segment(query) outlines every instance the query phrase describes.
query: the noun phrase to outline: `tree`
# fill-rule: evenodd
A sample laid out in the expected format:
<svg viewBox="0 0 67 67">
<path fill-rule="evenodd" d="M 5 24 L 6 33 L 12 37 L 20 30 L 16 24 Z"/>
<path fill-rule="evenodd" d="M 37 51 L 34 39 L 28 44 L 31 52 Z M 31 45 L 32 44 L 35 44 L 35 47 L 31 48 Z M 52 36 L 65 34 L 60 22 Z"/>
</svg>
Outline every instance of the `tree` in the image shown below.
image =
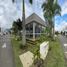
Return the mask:
<svg viewBox="0 0 67 67">
<path fill-rule="evenodd" d="M 23 29 L 22 24 L 22 22 L 19 18 L 16 22 L 17 26 L 18 26 L 18 30 L 21 31 Z"/>
<path fill-rule="evenodd" d="M 59 33 L 59 31 L 55 31 L 55 34 L 58 35 Z"/>
<path fill-rule="evenodd" d="M 13 22 L 13 24 L 12 29 L 14 34 L 16 35 L 21 32 L 22 28 L 22 22 L 19 18 L 18 20 Z"/>
<path fill-rule="evenodd" d="M 48 1 L 44 2 L 42 6 L 44 14 L 44 17 L 48 23 L 48 26 L 50 30 L 50 35 L 53 39 L 54 37 L 54 17 L 57 15 L 61 15 L 60 11 L 61 13 L 61 9 L 57 2 L 57 0 L 46 0 Z"/>
<path fill-rule="evenodd" d="M 22 16 L 23 22 L 23 37 L 22 38 L 24 47 L 26 44 L 26 34 L 25 23 L 25 1 L 24 0 L 22 1 L 23 5 L 23 16 L 22 14 L 23 18 Z M 30 0 L 29 1 L 32 5 L 32 0 Z M 16 0 L 12 0 L 13 4 L 15 1 Z"/>
<path fill-rule="evenodd" d="M 18 29 L 16 22 L 15 20 L 13 23 L 12 30 L 13 30 L 13 34 L 17 35 Z"/>
</svg>

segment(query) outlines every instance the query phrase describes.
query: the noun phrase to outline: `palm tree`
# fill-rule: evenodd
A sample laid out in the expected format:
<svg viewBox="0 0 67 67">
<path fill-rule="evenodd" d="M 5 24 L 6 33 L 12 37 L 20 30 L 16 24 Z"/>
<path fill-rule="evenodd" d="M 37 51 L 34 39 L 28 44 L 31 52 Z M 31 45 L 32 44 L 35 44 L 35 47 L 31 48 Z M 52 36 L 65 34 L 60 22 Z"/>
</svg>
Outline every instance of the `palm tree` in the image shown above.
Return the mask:
<svg viewBox="0 0 67 67">
<path fill-rule="evenodd" d="M 61 7 L 58 5 L 57 0 L 48 0 L 42 4 L 43 11 L 44 13 L 44 17 L 48 23 L 48 26 L 50 30 L 50 35 L 53 39 L 54 37 L 54 17 L 57 15 L 61 15 L 60 11 L 61 13 Z"/>
<path fill-rule="evenodd" d="M 23 44 L 25 47 L 26 41 L 26 34 L 25 23 L 25 1 L 24 0 L 22 1 L 23 5 L 23 16 L 22 14 L 23 18 L 22 16 L 23 22 L 23 34 L 22 41 L 23 39 Z M 30 0 L 29 1 L 32 5 L 32 0 Z M 15 0 L 12 0 L 12 2 L 15 2 Z"/>
</svg>

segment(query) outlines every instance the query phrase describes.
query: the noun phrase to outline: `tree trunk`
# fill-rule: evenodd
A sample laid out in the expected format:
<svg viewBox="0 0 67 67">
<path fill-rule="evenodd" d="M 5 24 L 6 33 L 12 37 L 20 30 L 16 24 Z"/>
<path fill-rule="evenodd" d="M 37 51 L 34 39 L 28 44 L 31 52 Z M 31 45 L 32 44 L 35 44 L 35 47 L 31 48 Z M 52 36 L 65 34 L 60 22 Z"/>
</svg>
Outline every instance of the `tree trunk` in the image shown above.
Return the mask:
<svg viewBox="0 0 67 67">
<path fill-rule="evenodd" d="M 52 38 L 52 28 L 50 24 L 49 27 L 49 37 Z"/>
<path fill-rule="evenodd" d="M 26 34 L 25 23 L 25 4 L 24 0 L 23 1 L 23 18 L 22 16 L 23 22 L 23 33 L 22 31 L 23 35 L 22 37 L 23 45 L 27 44 L 26 43 Z"/>
<path fill-rule="evenodd" d="M 52 40 L 55 40 L 54 34 L 55 36 L 54 27 L 54 23 L 55 22 L 51 21 L 50 28 L 50 38 L 51 36 Z"/>
<path fill-rule="evenodd" d="M 53 26 L 53 40 L 55 40 L 55 31 Z"/>
<path fill-rule="evenodd" d="M 52 32 L 53 38 L 54 41 L 55 39 L 55 30 L 54 26 L 55 28 L 54 17 L 53 20 L 52 30 L 53 34 Z"/>
</svg>

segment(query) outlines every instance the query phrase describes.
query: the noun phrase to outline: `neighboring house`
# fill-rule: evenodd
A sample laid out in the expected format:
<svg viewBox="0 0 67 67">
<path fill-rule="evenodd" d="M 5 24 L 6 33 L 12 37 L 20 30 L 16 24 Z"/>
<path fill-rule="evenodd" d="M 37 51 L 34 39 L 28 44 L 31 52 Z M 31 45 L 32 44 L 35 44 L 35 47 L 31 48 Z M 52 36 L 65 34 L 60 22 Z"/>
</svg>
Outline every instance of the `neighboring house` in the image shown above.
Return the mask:
<svg viewBox="0 0 67 67">
<path fill-rule="evenodd" d="M 46 22 L 40 18 L 37 14 L 34 13 L 28 17 L 25 21 L 26 27 L 26 35 L 27 37 L 26 38 L 33 40 L 33 41 L 37 38 L 42 34 L 44 34 L 43 31 L 44 30 L 46 26 Z"/>
</svg>

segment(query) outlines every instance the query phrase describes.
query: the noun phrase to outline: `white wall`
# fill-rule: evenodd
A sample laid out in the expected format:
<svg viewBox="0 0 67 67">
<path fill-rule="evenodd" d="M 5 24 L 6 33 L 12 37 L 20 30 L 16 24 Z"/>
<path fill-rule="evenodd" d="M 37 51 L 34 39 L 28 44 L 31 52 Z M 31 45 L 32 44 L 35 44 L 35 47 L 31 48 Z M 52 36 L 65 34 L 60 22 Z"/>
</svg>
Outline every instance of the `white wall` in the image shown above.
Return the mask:
<svg viewBox="0 0 67 67">
<path fill-rule="evenodd" d="M 40 46 L 40 54 L 42 59 L 44 60 L 46 57 L 48 53 L 49 47 L 49 42 L 43 42 Z"/>
</svg>

